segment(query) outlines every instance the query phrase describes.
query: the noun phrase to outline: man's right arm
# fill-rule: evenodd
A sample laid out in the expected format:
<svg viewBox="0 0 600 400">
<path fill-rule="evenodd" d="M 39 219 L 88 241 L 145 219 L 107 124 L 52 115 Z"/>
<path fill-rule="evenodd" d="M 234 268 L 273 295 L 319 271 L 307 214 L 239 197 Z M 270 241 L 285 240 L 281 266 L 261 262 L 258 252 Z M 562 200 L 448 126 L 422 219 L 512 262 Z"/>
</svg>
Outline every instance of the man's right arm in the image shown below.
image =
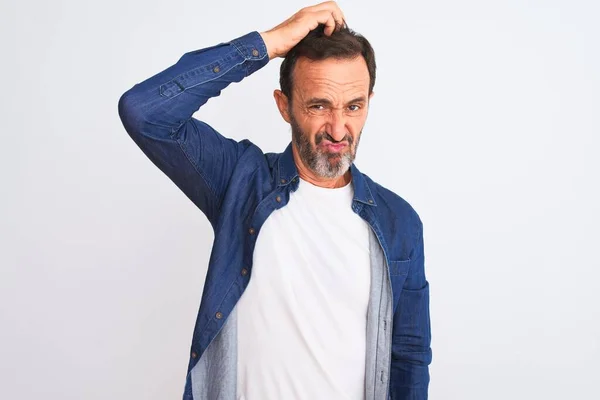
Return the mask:
<svg viewBox="0 0 600 400">
<path fill-rule="evenodd" d="M 302 9 L 276 27 L 264 33 L 253 32 L 229 42 L 184 54 L 176 64 L 138 84 L 122 95 L 118 103 L 119 114 L 125 128 L 131 137 L 156 166 L 164 172 L 203 212 L 215 227 L 224 194 L 237 161 L 249 145 L 248 141 L 237 142 L 224 137 L 209 125 L 193 118 L 193 114 L 212 97 L 216 96 L 232 82 L 238 82 L 267 64 L 270 59 L 283 56 L 313 29 L 320 24 L 325 24 L 324 34 L 328 35 L 345 23 L 343 13 L 334 1 L 329 1 Z"/>
<path fill-rule="evenodd" d="M 209 125 L 191 117 L 195 112 L 212 97 L 218 96 L 231 82 L 239 82 L 268 63 L 269 57 L 265 43 L 258 32 L 253 32 L 234 40 L 184 54 L 176 64 L 136 85 L 122 95 L 118 104 L 120 118 L 129 135 L 154 164 L 168 176 L 205 214 L 214 227 L 224 193 L 237 161 L 248 145 L 247 141 L 238 142 L 224 137 Z"/>
</svg>

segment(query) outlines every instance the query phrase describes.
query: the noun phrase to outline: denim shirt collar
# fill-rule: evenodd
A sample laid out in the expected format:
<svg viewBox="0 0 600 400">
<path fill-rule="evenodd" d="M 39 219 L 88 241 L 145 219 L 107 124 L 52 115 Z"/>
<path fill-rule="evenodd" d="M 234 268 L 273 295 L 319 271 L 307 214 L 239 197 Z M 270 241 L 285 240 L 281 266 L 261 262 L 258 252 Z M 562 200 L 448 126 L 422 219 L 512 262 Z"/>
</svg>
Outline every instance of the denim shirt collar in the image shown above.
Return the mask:
<svg viewBox="0 0 600 400">
<path fill-rule="evenodd" d="M 298 178 L 298 172 L 293 158 L 292 143 L 290 142 L 285 150 L 280 156 L 278 161 L 276 178 L 277 180 L 278 186 L 286 186 L 293 182 L 297 182 Z M 354 201 L 362 203 L 371 206 L 375 206 L 377 205 L 369 187 L 368 183 L 361 172 L 358 169 L 354 163 L 350 167 L 354 189 Z"/>
</svg>

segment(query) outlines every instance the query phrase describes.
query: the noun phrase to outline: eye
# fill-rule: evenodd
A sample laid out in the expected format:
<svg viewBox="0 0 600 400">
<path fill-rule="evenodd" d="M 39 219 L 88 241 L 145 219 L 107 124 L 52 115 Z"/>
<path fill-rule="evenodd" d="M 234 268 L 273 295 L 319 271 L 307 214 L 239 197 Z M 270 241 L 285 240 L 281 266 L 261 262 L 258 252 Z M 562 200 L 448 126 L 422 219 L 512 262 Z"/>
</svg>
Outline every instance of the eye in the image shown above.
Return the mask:
<svg viewBox="0 0 600 400">
<path fill-rule="evenodd" d="M 324 108 L 322 104 L 314 104 L 316 105 L 312 105 L 308 108 L 312 109 L 317 110 L 323 110 Z"/>
<path fill-rule="evenodd" d="M 350 111 L 358 111 L 361 107 L 358 105 L 351 105 L 348 107 Z"/>
</svg>

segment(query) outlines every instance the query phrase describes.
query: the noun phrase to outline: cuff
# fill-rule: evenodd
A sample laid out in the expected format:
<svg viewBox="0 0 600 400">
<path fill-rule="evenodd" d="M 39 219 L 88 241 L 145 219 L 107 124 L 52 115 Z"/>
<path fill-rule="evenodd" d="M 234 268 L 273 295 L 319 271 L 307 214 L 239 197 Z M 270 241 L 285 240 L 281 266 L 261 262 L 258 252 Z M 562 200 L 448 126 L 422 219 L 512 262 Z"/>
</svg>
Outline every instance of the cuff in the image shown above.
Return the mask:
<svg viewBox="0 0 600 400">
<path fill-rule="evenodd" d="M 256 31 L 255 31 L 230 41 L 230 42 L 244 58 L 246 60 L 255 62 L 248 63 L 247 75 L 249 75 L 261 68 L 268 63 L 269 59 L 267 49 L 261 35 Z"/>
</svg>

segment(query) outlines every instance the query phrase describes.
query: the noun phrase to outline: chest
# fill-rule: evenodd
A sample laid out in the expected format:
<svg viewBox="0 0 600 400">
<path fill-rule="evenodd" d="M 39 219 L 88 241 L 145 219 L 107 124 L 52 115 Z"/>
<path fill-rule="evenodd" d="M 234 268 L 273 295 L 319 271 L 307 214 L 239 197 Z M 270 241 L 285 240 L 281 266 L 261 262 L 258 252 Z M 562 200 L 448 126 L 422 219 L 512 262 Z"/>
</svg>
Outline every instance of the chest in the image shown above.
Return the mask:
<svg viewBox="0 0 600 400">
<path fill-rule="evenodd" d="M 255 286 L 262 293 L 272 293 L 280 297 L 288 295 L 293 298 L 300 296 L 309 302 L 318 298 L 322 300 L 329 298 L 334 302 L 343 303 L 355 310 L 366 309 L 370 284 L 370 272 L 369 225 L 350 208 L 351 199 L 340 198 L 334 201 L 325 202 L 317 196 L 304 196 L 300 190 L 298 195 L 294 194 L 286 207 L 274 211 L 266 220 L 257 239 L 253 257 L 253 273 L 251 286 Z"/>
</svg>

